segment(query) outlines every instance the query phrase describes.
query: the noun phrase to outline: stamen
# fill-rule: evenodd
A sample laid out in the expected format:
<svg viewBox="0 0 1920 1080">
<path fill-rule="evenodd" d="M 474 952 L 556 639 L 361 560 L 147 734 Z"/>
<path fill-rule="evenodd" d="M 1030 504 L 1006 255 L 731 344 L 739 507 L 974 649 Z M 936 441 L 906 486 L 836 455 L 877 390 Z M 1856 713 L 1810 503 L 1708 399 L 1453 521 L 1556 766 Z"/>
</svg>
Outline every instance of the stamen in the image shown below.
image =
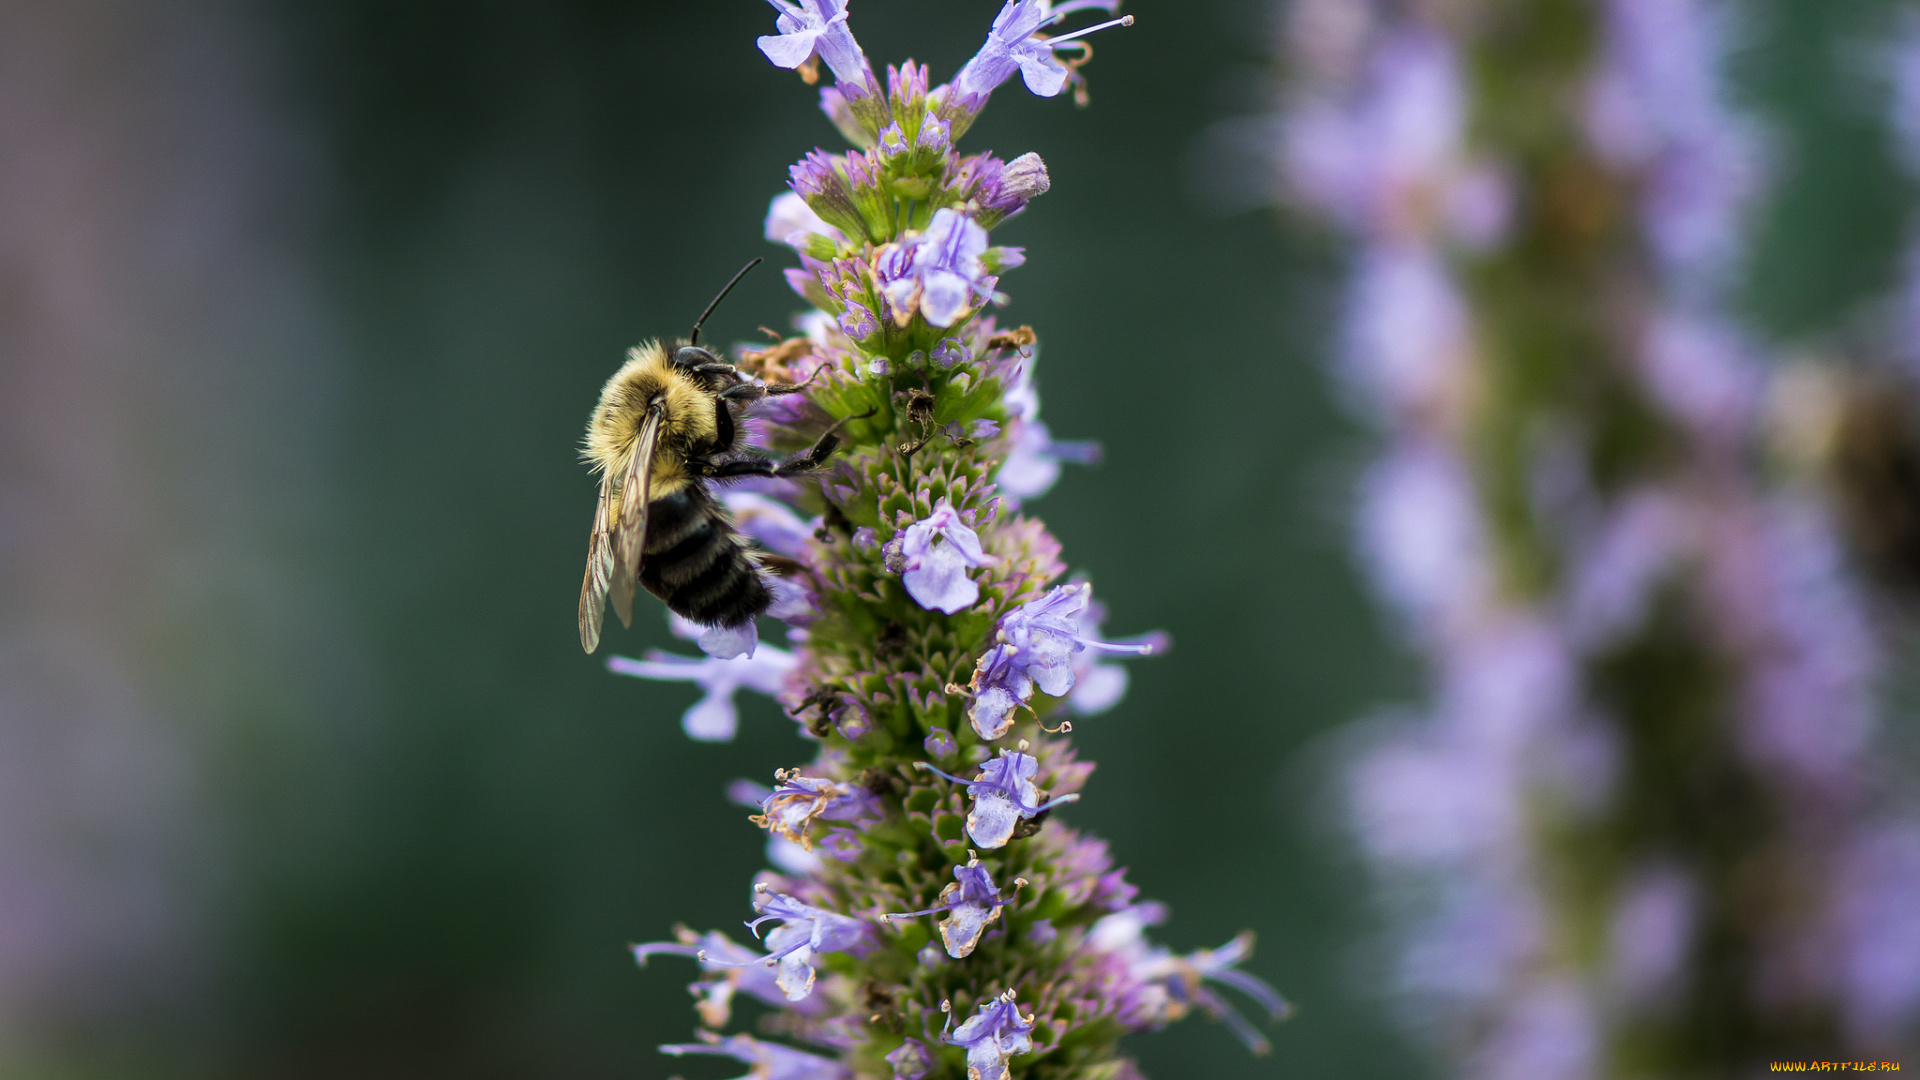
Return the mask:
<svg viewBox="0 0 1920 1080">
<path fill-rule="evenodd" d="M 958 784 L 969 785 L 974 782 L 966 780 L 945 772 L 926 762 L 917 761 L 912 764 L 916 768 L 931 772 Z"/>
<path fill-rule="evenodd" d="M 1131 15 L 1127 15 L 1120 18 L 1097 24 L 1059 36 L 1045 39 L 1049 46 L 1055 46 L 1093 33 L 1103 29 L 1115 26 L 1132 26 L 1136 19 Z"/>
<path fill-rule="evenodd" d="M 1047 728 L 1043 721 L 1040 724 L 1041 730 L 1051 735 L 1069 734 L 1074 730 L 1071 721 L 1062 721 L 1058 727 L 1052 728 Z"/>
</svg>

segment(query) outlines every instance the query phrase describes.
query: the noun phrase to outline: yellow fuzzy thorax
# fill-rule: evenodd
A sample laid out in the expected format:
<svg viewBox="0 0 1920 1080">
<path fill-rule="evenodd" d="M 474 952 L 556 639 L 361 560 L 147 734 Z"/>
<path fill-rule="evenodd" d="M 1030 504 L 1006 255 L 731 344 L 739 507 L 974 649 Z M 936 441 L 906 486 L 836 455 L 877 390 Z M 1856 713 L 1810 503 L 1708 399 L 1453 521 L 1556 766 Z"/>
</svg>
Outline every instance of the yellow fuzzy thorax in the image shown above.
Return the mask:
<svg viewBox="0 0 1920 1080">
<path fill-rule="evenodd" d="M 625 364 L 605 383 L 587 429 L 582 456 L 599 472 L 619 478 L 626 473 L 647 409 L 656 398 L 665 399 L 660 438 L 652 469 L 652 497 L 657 498 L 671 493 L 692 480 L 685 467 L 686 459 L 697 450 L 710 450 L 719 435 L 715 421 L 716 395 L 702 389 L 693 379 L 673 367 L 666 349 L 658 341 L 645 343 L 630 350 Z"/>
</svg>

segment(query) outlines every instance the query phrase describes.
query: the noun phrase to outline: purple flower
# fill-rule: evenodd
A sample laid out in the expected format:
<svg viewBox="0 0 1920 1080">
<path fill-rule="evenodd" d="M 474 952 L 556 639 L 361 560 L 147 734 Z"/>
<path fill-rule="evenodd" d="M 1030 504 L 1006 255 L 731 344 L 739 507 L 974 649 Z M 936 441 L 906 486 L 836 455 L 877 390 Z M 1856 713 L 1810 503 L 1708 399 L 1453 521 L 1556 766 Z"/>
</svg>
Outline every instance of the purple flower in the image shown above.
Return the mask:
<svg viewBox="0 0 1920 1080">
<path fill-rule="evenodd" d="M 701 741 L 731 741 L 738 728 L 738 715 L 732 696 L 741 686 L 769 696 L 778 693 L 797 662 L 794 654 L 772 646 L 761 647 L 755 655 L 728 659 L 709 658 L 693 659 L 650 649 L 644 661 L 615 656 L 608 659 L 608 668 L 614 673 L 656 680 L 697 682 L 705 693 L 683 716 L 683 728 L 689 737 Z"/>
<path fill-rule="evenodd" d="M 1055 54 L 1056 50 L 1067 46 L 1070 40 L 1109 26 L 1132 24 L 1131 16 L 1091 26 L 1056 38 L 1039 37 L 1038 31 L 1077 11 L 1092 9 L 1113 13 L 1119 5 L 1118 0 L 1071 0 L 1056 7 L 1047 0 L 1009 0 L 992 23 L 987 41 L 954 78 L 953 89 L 955 96 L 984 103 L 984 98 L 1018 70 L 1029 88 L 1036 95 L 1050 97 L 1058 95 L 1073 74 Z M 977 112 L 980 105 L 973 105 L 970 111 Z"/>
<path fill-rule="evenodd" d="M 780 34 L 759 37 L 756 44 L 777 67 L 798 69 L 816 54 L 824 61 L 840 83 L 864 87 L 871 82 L 870 69 L 862 51 L 847 25 L 847 0 L 768 0 L 780 12 L 775 22 Z"/>
<path fill-rule="evenodd" d="M 952 614 L 971 608 L 979 599 L 979 586 L 966 576 L 967 569 L 991 565 L 995 560 L 984 552 L 978 535 L 944 497 L 936 503 L 930 515 L 908 526 L 889 544 L 891 561 L 900 567 L 906 591 L 923 608 Z"/>
<path fill-rule="evenodd" d="M 1046 425 L 1038 420 L 1022 422 L 995 481 L 998 492 L 1016 499 L 1033 499 L 1044 495 L 1058 481 L 1061 461 L 1089 465 L 1097 463 L 1102 457 L 1101 447 L 1095 442 L 1058 442 L 1053 440 Z"/>
<path fill-rule="evenodd" d="M 762 812 L 751 819 L 755 823 L 811 852 L 812 845 L 809 829 L 815 820 L 846 822 L 850 823 L 879 816 L 870 793 L 858 785 L 799 775 L 797 769 L 775 773 L 780 785 L 758 803 Z"/>
<path fill-rule="evenodd" d="M 1831 914 L 1839 950 L 1839 984 L 1848 1012 L 1848 1024 L 1859 1045 L 1896 1045 L 1900 1033 L 1920 1011 L 1920 904 L 1920 823 L 1909 821 L 1870 824 L 1847 842 L 1838 859 L 1836 876 L 1850 885 Z"/>
<path fill-rule="evenodd" d="M 885 1059 L 893 1067 L 895 1080 L 921 1080 L 933 1069 L 934 1059 L 928 1047 L 920 1040 L 908 1038 L 899 1047 L 887 1055 Z"/>
<path fill-rule="evenodd" d="M 709 626 L 693 622 L 676 613 L 668 612 L 669 629 L 676 637 L 694 642 L 710 657 L 723 660 L 752 656 L 758 646 L 757 628 L 751 620 L 738 626 L 713 625 Z M 782 590 L 776 577 L 772 590 L 776 603 L 791 600 L 791 592 Z M 784 619 L 790 615 L 776 615 Z"/>
<path fill-rule="evenodd" d="M 1059 805 L 1079 800 L 1079 794 L 1067 794 L 1047 801 L 1033 782 L 1038 766 L 1037 759 L 1025 753 L 1003 751 L 1001 755 L 984 763 L 978 776 L 973 781 L 967 781 L 922 762 L 915 762 L 916 767 L 965 785 L 973 802 L 966 824 L 968 834 L 981 848 L 991 850 L 1005 846 L 1019 822 Z"/>
<path fill-rule="evenodd" d="M 854 200 L 854 191 L 843 168 L 845 160 L 815 149 L 803 159 L 789 167 L 789 186 L 824 223 L 839 230 L 847 237 L 862 237 L 867 235 L 867 224 Z"/>
<path fill-rule="evenodd" d="M 928 112 L 923 118 L 920 129 L 916 136 L 914 146 L 915 151 L 925 159 L 936 160 L 946 153 L 951 143 L 951 124 L 933 112 Z"/>
<path fill-rule="evenodd" d="M 949 207 L 936 211 L 927 229 L 917 237 L 883 247 L 873 261 L 885 297 L 894 310 L 896 321 L 902 323 L 918 311 L 931 326 L 951 327 L 979 302 L 991 297 L 997 278 L 988 271 L 984 257 L 989 249 L 987 231 L 967 216 Z"/>
<path fill-rule="evenodd" d="M 981 1005 L 978 1013 L 949 1034 L 943 1034 L 943 1042 L 967 1049 L 968 1080 L 1010 1080 L 1010 1070 L 1007 1063 L 1011 1056 L 1032 1052 L 1030 1033 L 1033 1029 L 1034 1016 L 1021 1014 L 1016 1003 L 1015 990 L 1009 989 L 1003 994 Z"/>
<path fill-rule="evenodd" d="M 936 925 L 949 956 L 958 959 L 968 957 L 974 950 L 986 928 L 999 918 L 1001 909 L 1013 897 L 1002 896 L 988 872 L 974 855 L 966 865 L 953 868 L 956 881 L 943 888 L 934 907 L 919 911 L 882 915 L 885 920 L 911 918 L 932 914 L 947 913 Z M 1025 883 L 1023 878 L 1015 881 L 1016 889 Z"/>
<path fill-rule="evenodd" d="M 1719 72 L 1731 47 L 1727 13 L 1693 0 L 1618 0 L 1605 4 L 1605 39 L 1587 110 L 1589 133 L 1600 152 L 1618 165 L 1640 168 L 1643 180 L 1639 188 L 1645 235 L 1676 285 L 1723 273 L 1742 252 L 1744 212 L 1762 181 L 1761 139 L 1751 119 L 1729 108 Z"/>
<path fill-rule="evenodd" d="M 942 432 L 949 440 L 962 445 L 991 438 L 998 434 L 999 426 L 995 421 L 982 419 L 971 422 L 963 428 L 958 421 L 950 422 L 942 428 Z"/>
<path fill-rule="evenodd" d="M 1031 699 L 1034 686 L 1019 663 L 1017 650 L 1010 645 L 998 644 L 988 650 L 977 663 L 971 686 L 973 698 L 968 711 L 970 721 L 983 739 L 994 741 L 1004 736 L 1011 726 L 1014 711 Z"/>
<path fill-rule="evenodd" d="M 660 1052 L 670 1055 L 702 1054 L 733 1057 L 752 1066 L 750 1072 L 737 1080 L 846 1080 L 851 1075 L 847 1067 L 836 1061 L 744 1035 L 729 1036 L 724 1039 L 709 1033 L 703 1033 L 710 1041 L 702 1043 L 662 1045 Z"/>
<path fill-rule="evenodd" d="M 861 304 L 853 303 L 848 305 L 846 311 L 839 316 L 838 326 L 852 341 L 861 342 L 875 335 L 880 329 L 878 320 L 870 309 Z"/>
<path fill-rule="evenodd" d="M 969 359 L 971 355 L 964 342 L 956 337 L 944 337 L 936 345 L 932 353 L 932 360 L 943 368 L 950 368 L 955 364 Z"/>
<path fill-rule="evenodd" d="M 702 970 L 710 976 L 690 985 L 697 999 L 696 1009 L 704 1025 L 714 1028 L 723 1027 L 730 1021 L 732 996 L 741 991 L 769 1005 L 815 1011 L 820 1003 L 810 1001 L 800 1005 L 791 1004 L 776 983 L 772 972 L 763 964 L 754 963 L 759 956 L 716 930 L 699 936 L 683 926 L 676 930 L 677 941 L 648 943 L 631 946 L 635 959 L 643 967 L 653 955 L 676 955 L 700 959 Z"/>
<path fill-rule="evenodd" d="M 787 505 L 764 495 L 743 491 L 726 491 L 721 496 L 721 500 L 731 514 L 740 531 L 774 553 L 796 558 L 802 555 L 818 523 L 805 521 Z"/>
<path fill-rule="evenodd" d="M 787 895 L 771 892 L 765 884 L 756 884 L 753 907 L 760 917 L 745 924 L 759 936 L 759 926 L 773 919 L 782 923 L 763 937 L 769 954 L 736 964 L 701 953 L 700 959 L 724 966 L 743 966 L 748 963 L 777 966 L 776 983 L 788 1001 L 799 1002 L 810 995 L 817 975 L 812 963 L 818 954 L 847 951 L 867 943 L 868 928 L 858 920 L 816 908 Z"/>
<path fill-rule="evenodd" d="M 810 240 L 819 237 L 837 245 L 846 241 L 845 234 L 821 218 L 797 191 L 789 191 L 776 196 L 770 204 L 765 226 L 765 236 L 769 241 L 786 244 L 798 250 L 810 250 Z"/>
<path fill-rule="evenodd" d="M 771 601 L 765 615 L 792 625 L 800 625 L 818 616 L 818 602 L 808 589 L 794 578 L 770 576 L 768 583 Z"/>
<path fill-rule="evenodd" d="M 873 719 L 869 710 L 863 705 L 857 702 L 850 703 L 834 710 L 830 714 L 830 719 L 837 731 L 849 741 L 857 741 L 873 730 Z"/>
<path fill-rule="evenodd" d="M 975 220 L 988 229 L 1024 210 L 1029 200 L 1049 190 L 1050 180 L 1046 167 L 1039 155 L 1029 152 L 1007 163 L 988 155 L 982 155 L 972 176 L 973 184 L 970 196 Z"/>
<path fill-rule="evenodd" d="M 1229 1003 L 1205 985 L 1210 982 L 1233 987 L 1256 1001 L 1278 1022 L 1290 1014 L 1291 1006 L 1265 982 L 1235 967 L 1251 955 L 1253 935 L 1245 932 L 1218 950 L 1202 949 L 1181 957 L 1145 939 L 1144 929 L 1164 919 L 1165 908 L 1157 904 L 1141 904 L 1105 917 L 1094 925 L 1088 939 L 1092 948 L 1114 954 L 1126 963 L 1132 977 L 1157 991 L 1143 1000 L 1155 1025 L 1179 1020 L 1195 1007 L 1226 1024 L 1255 1054 L 1265 1054 L 1271 1048 L 1264 1036 Z"/>
<path fill-rule="evenodd" d="M 1127 671 L 1118 664 L 1101 661 L 1102 651 L 1089 649 L 1076 654 L 1074 661 L 1075 683 L 1067 698 L 1068 710 L 1079 716 L 1099 715 L 1115 707 L 1125 695 L 1130 680 Z M 1122 645 L 1142 646 L 1145 650 L 1137 655 L 1160 655 L 1172 646 L 1168 634 L 1157 631 L 1115 643 Z M 1089 605 L 1082 618 L 1083 634 L 1089 638 L 1098 637 L 1105 614 L 1104 605 L 1094 602 Z M 1117 654 L 1114 659 L 1126 659 L 1128 654 Z"/>
<path fill-rule="evenodd" d="M 956 752 L 957 746 L 949 732 L 941 728 L 934 728 L 923 741 L 923 747 L 930 756 L 939 759 L 948 758 Z"/>
<path fill-rule="evenodd" d="M 1002 737 L 1011 725 L 1013 710 L 1030 701 L 1035 688 L 1053 697 L 1065 696 L 1076 686 L 1075 655 L 1087 649 L 1148 655 L 1164 645 L 1164 638 L 1151 638 L 1135 643 L 1111 643 L 1094 640 L 1080 632 L 1080 622 L 1090 600 L 1091 585 L 1082 582 L 1052 589 L 1040 599 L 1028 603 L 1002 618 L 996 644 L 978 661 L 971 685 L 974 696 L 968 714 L 981 738 L 991 741 Z"/>
</svg>

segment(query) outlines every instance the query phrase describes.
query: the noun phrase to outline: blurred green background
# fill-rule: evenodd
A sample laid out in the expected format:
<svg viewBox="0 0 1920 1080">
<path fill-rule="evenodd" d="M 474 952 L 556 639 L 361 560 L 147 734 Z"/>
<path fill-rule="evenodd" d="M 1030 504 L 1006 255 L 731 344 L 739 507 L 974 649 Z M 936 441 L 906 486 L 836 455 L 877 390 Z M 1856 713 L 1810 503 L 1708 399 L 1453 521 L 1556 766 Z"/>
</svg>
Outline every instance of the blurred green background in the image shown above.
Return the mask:
<svg viewBox="0 0 1920 1080">
<path fill-rule="evenodd" d="M 679 731 L 691 688 L 617 679 L 579 651 L 571 621 L 593 491 L 574 446 L 598 386 L 637 339 L 683 332 L 717 287 L 764 243 L 761 220 L 792 159 L 838 140 L 806 87 L 753 49 L 773 13 L 759 2 L 415 0 L 12 0 L 0 21 L 0 675 L 0 1078 L 721 1078 L 730 1066 L 654 1053 L 691 1033 L 690 963 L 636 971 L 622 945 L 741 919 L 763 840 L 720 790 L 810 754 L 770 701 L 748 701 L 736 744 L 693 745 Z M 1028 248 L 1002 319 L 1041 331 L 1044 414 L 1056 436 L 1102 440 L 1106 464 L 1070 472 L 1038 508 L 1111 608 L 1109 631 L 1170 630 L 1175 652 L 1138 665 L 1126 703 L 1075 732 L 1100 771 L 1070 819 L 1107 837 L 1145 895 L 1173 906 L 1165 942 L 1183 950 L 1257 930 L 1255 970 L 1301 1008 L 1260 1060 L 1204 1020 L 1132 1041 L 1145 1072 L 1159 1078 L 1426 1076 L 1366 975 L 1370 903 L 1325 810 L 1329 732 L 1419 688 L 1415 666 L 1392 648 L 1344 551 L 1347 489 L 1368 444 L 1332 401 L 1320 362 L 1339 303 L 1335 246 L 1268 211 L 1227 212 L 1205 194 L 1259 183 L 1204 133 L 1269 104 L 1281 14 L 1254 0 L 1134 0 L 1135 28 L 1099 36 L 1089 110 L 1004 87 L 965 146 L 1046 158 L 1054 189 L 995 237 Z M 1785 339 L 1817 338 L 1891 281 L 1907 191 L 1846 46 L 1871 34 L 1892 5 L 1864 0 L 1755 3 L 1738 75 L 1773 126 L 1779 175 L 1747 296 L 1759 324 Z M 997 0 L 860 0 L 853 25 L 876 64 L 912 56 L 946 79 L 981 41 Z M 766 269 L 743 283 L 708 328 L 723 343 L 784 326 L 801 303 Z M 611 651 L 671 645 L 663 623 L 643 619 Z"/>
</svg>

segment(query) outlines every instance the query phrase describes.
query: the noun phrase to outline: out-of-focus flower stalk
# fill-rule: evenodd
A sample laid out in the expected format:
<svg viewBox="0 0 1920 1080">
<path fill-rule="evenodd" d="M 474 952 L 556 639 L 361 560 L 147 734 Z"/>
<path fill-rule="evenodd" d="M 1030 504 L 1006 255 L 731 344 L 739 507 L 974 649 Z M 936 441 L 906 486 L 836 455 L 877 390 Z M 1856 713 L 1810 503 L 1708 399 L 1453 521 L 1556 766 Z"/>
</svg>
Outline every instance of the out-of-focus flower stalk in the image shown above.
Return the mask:
<svg viewBox="0 0 1920 1080">
<path fill-rule="evenodd" d="M 1020 505 L 1046 493 L 1064 461 L 1090 461 L 1091 447 L 1054 441 L 1038 418 L 1032 330 L 999 330 L 986 312 L 1024 253 L 992 244 L 988 233 L 1050 187 L 1039 156 L 961 155 L 952 147 L 999 86 L 1017 73 L 1035 94 L 1084 93 L 1085 28 L 1061 34 L 1061 21 L 1092 9 L 1112 16 L 1118 0 L 1010 0 L 977 55 L 945 86 L 911 61 L 878 79 L 848 27 L 845 0 L 775 0 L 778 32 L 758 42 L 771 61 L 817 79 L 820 63 L 836 76 L 821 105 L 855 150 L 812 153 L 791 168 L 791 191 L 772 200 L 765 234 L 798 255 L 787 281 L 817 309 L 799 319 L 803 335 L 741 357 L 743 368 L 768 380 L 805 383 L 806 393 L 764 401 L 752 417 L 764 446 L 797 449 L 838 423 L 843 441 L 825 478 L 724 495 L 741 529 L 792 570 L 772 615 L 788 622 L 797 648 L 700 659 L 660 654 L 612 663 L 621 674 L 697 682 L 706 692 L 684 721 L 695 739 L 732 738 L 737 688 L 774 693 L 819 749 L 814 762 L 778 774 L 772 789 L 741 781 L 730 792 L 768 833 L 773 871 L 754 882 L 749 940 L 714 931 L 635 947 L 636 958 L 684 957 L 701 966 L 694 993 L 702 1041 L 663 1047 L 665 1053 L 733 1056 L 763 1079 L 1138 1080 L 1116 1040 L 1199 1011 L 1225 1021 L 1256 1051 L 1266 1042 L 1218 989 L 1227 987 L 1276 1019 L 1286 1006 L 1263 982 L 1239 970 L 1251 940 L 1178 956 L 1144 938 L 1161 909 L 1140 903 L 1102 844 L 1051 818 L 1081 796 L 1093 766 L 1076 760 L 1055 711 L 1091 716 L 1113 706 L 1126 688 L 1114 659 L 1162 651 L 1165 635 L 1102 641 L 1088 583 L 1063 583 L 1057 543 Z M 722 1033 L 741 993 L 774 1008 L 760 1028 L 805 1047 Z M 676 631 L 705 642 L 700 626 Z"/>
<path fill-rule="evenodd" d="M 1292 6 L 1289 61 L 1295 77 L 1278 147 L 1291 199 L 1335 222 L 1355 244 L 1338 371 L 1388 443 L 1360 491 L 1359 546 L 1379 589 L 1428 663 L 1435 694 L 1421 715 L 1370 724 L 1351 759 L 1346 788 L 1359 839 L 1399 907 L 1396 987 L 1462 1076 L 1554 1078 L 1743 1074 L 1769 1060 L 1894 1047 L 1920 1004 L 1920 903 L 1893 919 L 1890 886 L 1920 896 L 1919 858 L 1875 859 L 1897 841 L 1869 810 L 1877 644 L 1821 501 L 1756 469 L 1769 359 L 1728 320 L 1721 300 L 1763 170 L 1750 124 L 1725 106 L 1720 72 L 1730 10 L 1701 0 L 1582 0 L 1413 6 L 1303 0 Z"/>
</svg>

